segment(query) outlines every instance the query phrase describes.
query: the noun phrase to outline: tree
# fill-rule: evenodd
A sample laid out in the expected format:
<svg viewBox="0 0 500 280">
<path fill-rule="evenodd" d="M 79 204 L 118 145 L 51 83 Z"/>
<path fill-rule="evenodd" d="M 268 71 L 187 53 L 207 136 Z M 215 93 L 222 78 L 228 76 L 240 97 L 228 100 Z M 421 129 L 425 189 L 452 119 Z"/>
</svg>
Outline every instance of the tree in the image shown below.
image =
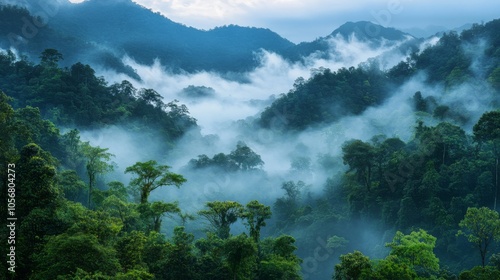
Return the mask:
<svg viewBox="0 0 500 280">
<path fill-rule="evenodd" d="M 488 76 L 488 80 L 495 89 L 500 90 L 500 67 L 496 67 L 491 73 L 489 77 Z"/>
<path fill-rule="evenodd" d="M 433 251 L 436 243 L 436 238 L 425 231 L 425 230 L 421 229 L 418 231 L 412 231 L 409 235 L 405 235 L 401 232 L 397 231 L 391 243 L 387 243 L 385 246 L 391 248 L 390 256 L 396 257 L 401 261 L 410 265 L 413 267 L 421 267 L 427 271 L 436 272 L 439 270 L 439 260 L 435 255 Z"/>
<path fill-rule="evenodd" d="M 18 188 L 16 196 L 19 196 L 20 204 L 25 205 L 17 211 L 18 215 L 23 216 L 35 208 L 56 209 L 59 194 L 55 186 L 54 182 L 56 171 L 54 164 L 55 159 L 48 153 L 32 142 L 21 149 L 19 162 L 18 183 L 23 188 Z"/>
<path fill-rule="evenodd" d="M 260 203 L 256 199 L 248 203 L 245 207 L 245 209 L 241 216 L 246 220 L 246 224 L 250 230 L 250 235 L 257 244 L 260 239 L 260 228 L 266 225 L 265 220 L 269 219 L 272 213 L 271 208 Z"/>
<path fill-rule="evenodd" d="M 99 271 L 107 275 L 115 275 L 121 268 L 116 255 L 116 251 L 99 243 L 97 237 L 93 235 L 80 233 L 78 234 L 63 234 L 50 237 L 48 241 L 43 248 L 42 252 L 36 257 L 37 264 L 34 275 L 32 279 L 53 279 L 58 276 L 68 276 L 73 273 L 79 268 L 87 272 L 95 272 Z"/>
<path fill-rule="evenodd" d="M 462 235 L 464 236 L 479 249 L 482 263 L 483 268 L 485 265 L 485 261 L 488 249 L 492 242 L 500 240 L 500 221 L 498 212 L 485 207 L 477 208 L 471 207 L 468 208 L 463 220 L 460 221 L 459 226 L 464 230 L 459 230 L 457 234 L 458 236 Z"/>
<path fill-rule="evenodd" d="M 174 231 L 174 235 L 172 238 L 172 244 L 168 244 L 166 258 L 158 274 L 154 275 L 158 278 L 169 280 L 186 279 L 197 279 L 195 268 L 196 259 L 193 253 L 193 247 L 192 243 L 194 239 L 193 234 L 187 233 L 185 232 L 184 227 L 175 227 Z"/>
<path fill-rule="evenodd" d="M 303 261 L 295 255 L 294 252 L 297 248 L 294 244 L 296 240 L 291 236 L 283 235 L 276 238 L 266 238 L 261 243 L 262 247 L 262 251 L 259 255 L 261 259 L 258 269 L 259 271 L 258 279 L 265 280 L 272 280 L 276 279 L 283 280 L 297 280 L 301 279 L 300 272 L 301 268 L 299 264 Z"/>
<path fill-rule="evenodd" d="M 243 142 L 239 141 L 235 150 L 230 153 L 229 157 L 236 162 L 237 165 L 243 170 L 247 170 L 252 169 L 258 166 L 262 166 L 264 163 L 259 155 L 252 150 Z"/>
<path fill-rule="evenodd" d="M 344 248 L 349 242 L 347 239 L 334 235 L 327 239 L 327 248 L 337 249 L 340 248 Z"/>
<path fill-rule="evenodd" d="M 162 108 L 162 110 L 165 106 L 165 105 L 162 100 L 164 96 L 162 96 L 153 89 L 141 89 L 138 94 L 140 100 L 143 100 L 145 103 L 153 105 L 157 108 Z"/>
<path fill-rule="evenodd" d="M 109 148 L 92 147 L 89 142 L 84 142 L 81 147 L 82 148 L 82 152 L 87 159 L 86 164 L 87 175 L 89 179 L 89 185 L 87 207 L 91 208 L 91 196 L 96 183 L 96 179 L 99 174 L 104 174 L 110 172 L 115 168 L 112 164 L 108 163 L 114 155 L 108 152 Z"/>
<path fill-rule="evenodd" d="M 260 262 L 259 271 L 259 280 L 299 280 L 303 279 L 300 275 L 300 266 L 297 262 L 285 259 L 285 258 L 273 255 Z"/>
<path fill-rule="evenodd" d="M 487 142 L 492 143 L 493 147 L 493 152 L 496 160 L 495 163 L 495 188 L 494 205 L 493 209 L 496 210 L 498 191 L 498 168 L 500 153 L 500 111 L 491 111 L 483 114 L 480 118 L 478 122 L 474 125 L 473 130 L 475 140 L 481 144 Z"/>
<path fill-rule="evenodd" d="M 375 265 L 372 273 L 369 279 L 380 280 L 412 280 L 419 279 L 417 274 L 411 267 L 408 263 L 403 262 L 398 258 L 394 256 L 389 256 L 385 259 L 381 260 Z"/>
<path fill-rule="evenodd" d="M 371 170 L 373 162 L 375 155 L 375 150 L 371 145 L 360 140 L 353 140 L 345 143 L 342 147 L 343 156 L 343 160 L 344 164 L 349 165 L 349 171 L 356 170 L 358 181 L 366 186 L 367 190 L 370 191 L 371 177 Z"/>
<path fill-rule="evenodd" d="M 340 255 L 340 263 L 335 265 L 335 270 L 334 274 L 332 278 L 335 280 L 340 280 L 363 279 L 369 275 L 372 267 L 369 257 L 364 255 L 358 251 L 354 251 L 353 253 L 349 253 L 345 255 Z"/>
<path fill-rule="evenodd" d="M 279 226 L 284 228 L 288 224 L 294 222 L 297 217 L 297 213 L 299 210 L 299 204 L 301 196 L 301 190 L 306 187 L 305 182 L 301 181 L 296 182 L 290 181 L 282 183 L 282 188 L 287 193 L 282 197 L 277 199 L 273 205 L 273 209 L 279 221 Z"/>
<path fill-rule="evenodd" d="M 15 127 L 11 126 L 13 120 L 14 112 L 13 108 L 8 103 L 13 100 L 0 90 L 0 130 L 5 132 L 9 131 Z M 11 133 L 0 133 L 0 162 L 5 163 L 12 162 L 13 157 L 17 152 L 14 148 L 13 138 Z M 2 176 L 6 176 L 3 170 L 1 172 Z M 7 181 L 2 178 L 2 183 Z"/>
<path fill-rule="evenodd" d="M 154 159 L 146 162 L 137 162 L 132 166 L 126 168 L 125 173 L 132 173 L 138 176 L 130 181 L 130 185 L 132 189 L 140 193 L 140 203 L 144 204 L 148 202 L 148 198 L 151 192 L 163 186 L 173 185 L 179 188 L 186 180 L 183 176 L 175 173 L 169 172 L 170 167 L 166 165 L 159 165 Z"/>
<path fill-rule="evenodd" d="M 205 206 L 209 209 L 198 211 L 199 214 L 207 219 L 219 238 L 223 239 L 227 239 L 230 235 L 230 225 L 236 222 L 238 218 L 241 214 L 243 210 L 243 206 L 237 202 L 231 201 L 215 201 L 213 202 L 207 202 Z"/>
<path fill-rule="evenodd" d="M 451 157 L 455 156 L 465 149 L 466 137 L 465 133 L 462 128 L 446 122 L 442 122 L 434 128 L 435 132 L 443 147 L 442 158 L 442 163 L 445 164 L 446 157 L 453 158 Z"/>
<path fill-rule="evenodd" d="M 82 160 L 81 157 L 82 156 L 81 151 L 81 145 L 79 131 L 75 129 L 72 129 L 61 137 L 66 157 L 65 156 L 64 162 L 68 167 L 72 169 L 76 169 L 80 164 Z"/>
<path fill-rule="evenodd" d="M 57 63 L 61 60 L 63 60 L 63 55 L 58 51 L 55 49 L 45 49 L 41 54 L 40 58 L 41 60 L 41 65 L 42 65 L 53 68 L 57 67 Z"/>
<path fill-rule="evenodd" d="M 462 271 L 459 276 L 459 280 L 485 280 L 500 279 L 500 272 L 497 268 L 489 266 L 484 267 L 476 266 L 470 270 Z"/>
<path fill-rule="evenodd" d="M 100 244 L 108 244 L 113 243 L 118 234 L 120 233 L 123 227 L 122 221 L 116 217 L 112 217 L 110 213 L 100 210 L 96 211 L 88 209 L 79 203 L 75 203 L 70 201 L 65 201 L 57 211 L 57 215 L 59 222 L 66 226 L 66 233 L 73 235 L 79 234 L 80 233 L 92 235 L 97 237 Z"/>
<path fill-rule="evenodd" d="M 167 214 L 174 213 L 180 213 L 180 210 L 177 202 L 173 203 L 167 203 L 160 201 L 155 201 L 149 205 L 149 213 L 153 219 L 153 223 L 152 230 L 159 232 L 160 232 L 162 220 L 162 217 Z"/>
<path fill-rule="evenodd" d="M 99 209 L 101 209 L 113 217 L 119 218 L 123 225 L 123 231 L 128 231 L 131 229 L 136 227 L 136 225 L 143 221 L 140 219 L 140 215 L 136 208 L 137 208 L 134 203 L 130 203 L 126 200 L 112 193 L 111 195 L 103 199 Z"/>
<path fill-rule="evenodd" d="M 234 236 L 226 240 L 224 247 L 227 263 L 228 263 L 234 280 L 239 279 L 252 279 L 251 273 L 256 265 L 256 261 L 257 249 L 255 243 L 249 238 L 244 234 L 240 234 L 242 235 Z"/>
<path fill-rule="evenodd" d="M 60 189 L 64 192 L 64 196 L 68 199 L 73 201 L 84 202 L 84 197 L 85 193 L 86 185 L 80 178 L 77 173 L 73 170 L 65 170 L 57 174 L 57 182 Z"/>
<path fill-rule="evenodd" d="M 117 256 L 123 269 L 127 270 L 132 269 L 136 267 L 144 267 L 145 265 L 143 261 L 144 249 L 147 239 L 146 235 L 140 231 L 133 231 L 120 237 L 116 242 L 114 247 L 117 253 Z"/>
</svg>

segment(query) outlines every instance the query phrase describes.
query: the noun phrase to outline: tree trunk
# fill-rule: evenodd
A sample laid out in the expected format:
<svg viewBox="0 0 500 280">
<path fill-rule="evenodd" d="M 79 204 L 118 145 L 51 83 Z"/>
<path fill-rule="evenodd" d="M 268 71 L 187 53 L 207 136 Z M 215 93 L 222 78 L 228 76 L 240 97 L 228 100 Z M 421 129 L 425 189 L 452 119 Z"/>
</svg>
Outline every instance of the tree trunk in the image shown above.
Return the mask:
<svg viewBox="0 0 500 280">
<path fill-rule="evenodd" d="M 140 201 L 141 204 L 146 204 L 148 201 L 149 192 L 143 187 L 141 190 L 141 194 Z"/>
<path fill-rule="evenodd" d="M 483 269 L 485 266 L 486 248 L 485 250 L 482 250 L 482 248 L 480 249 L 482 264 Z"/>
</svg>

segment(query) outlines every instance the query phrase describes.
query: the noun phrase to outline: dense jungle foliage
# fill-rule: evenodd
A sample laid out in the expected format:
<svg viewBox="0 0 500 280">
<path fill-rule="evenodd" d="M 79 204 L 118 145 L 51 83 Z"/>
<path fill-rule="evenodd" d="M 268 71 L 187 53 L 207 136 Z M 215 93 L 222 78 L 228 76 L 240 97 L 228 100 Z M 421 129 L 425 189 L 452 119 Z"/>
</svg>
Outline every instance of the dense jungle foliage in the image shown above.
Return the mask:
<svg viewBox="0 0 500 280">
<path fill-rule="evenodd" d="M 120 125 L 129 131 L 160 138 L 166 151 L 175 150 L 178 139 L 198 126 L 186 107 L 175 100 L 166 103 L 155 89 L 137 89 L 128 81 L 110 85 L 88 65 L 80 63 L 65 67 L 58 66 L 65 55 L 52 47 L 41 51 L 39 64 L 9 51 L 0 53 L 0 141 L 1 213 L 7 213 L 8 199 L 15 199 L 16 207 L 15 273 L 8 273 L 9 262 L 0 262 L 0 272 L 8 279 L 258 279 L 315 279 L 326 273 L 336 280 L 359 279 L 500 279 L 500 219 L 497 211 L 500 132 L 500 110 L 484 111 L 469 133 L 461 126 L 471 118 L 416 91 L 412 99 L 414 113 L 435 119 L 432 125 L 419 121 L 412 127 L 413 137 L 406 142 L 395 136 L 375 135 L 368 141 L 353 139 L 342 144 L 340 159 L 325 154 L 316 161 L 331 173 L 320 194 L 309 193 L 307 182 L 288 180 L 281 185 L 283 195 L 268 206 L 254 199 L 245 204 L 235 201 L 215 200 L 206 202 L 202 210 L 190 214 L 177 200 L 151 200 L 151 193 L 162 187 L 183 188 L 187 178 L 171 171 L 171 167 L 153 160 L 137 162 L 124 169 L 131 181 L 105 180 L 116 167 L 110 150 L 81 140 L 80 130 Z M 276 99 L 261 115 L 256 125 L 284 134 L 330 123 L 343 116 L 362 114 L 366 109 L 383 103 L 389 91 L 407 81 L 420 72 L 426 72 L 426 83 L 444 85 L 444 94 L 465 83 L 484 82 L 496 96 L 491 105 L 497 108 L 500 89 L 500 19 L 470 28 L 460 34 L 446 33 L 436 45 L 412 54 L 409 59 L 384 72 L 373 63 L 335 71 L 321 69 L 308 80 L 298 80 L 290 91 Z M 228 154 L 221 152 L 211 157 L 203 154 L 187 163 L 187 169 L 201 172 L 208 169 L 215 174 L 265 174 L 261 157 L 242 141 Z M 370 238 L 368 229 L 385 235 L 371 251 L 360 252 L 361 243 Z M 195 220 L 205 222 L 204 236 L 197 238 L 185 228 Z M 482 40 L 489 42 L 479 55 L 472 57 L 466 48 Z M 309 172 L 311 159 L 303 159 L 292 166 L 296 172 Z M 246 229 L 237 235 L 233 229 L 239 222 Z M 10 236 L 9 227 L 0 228 L 1 236 Z M 347 172 L 337 172 L 336 165 L 346 165 Z M 3 245 L 2 254 L 8 255 L 12 249 Z M 13 193 L 9 184 L 18 186 Z M 473 67 L 483 65 L 479 72 Z"/>
</svg>

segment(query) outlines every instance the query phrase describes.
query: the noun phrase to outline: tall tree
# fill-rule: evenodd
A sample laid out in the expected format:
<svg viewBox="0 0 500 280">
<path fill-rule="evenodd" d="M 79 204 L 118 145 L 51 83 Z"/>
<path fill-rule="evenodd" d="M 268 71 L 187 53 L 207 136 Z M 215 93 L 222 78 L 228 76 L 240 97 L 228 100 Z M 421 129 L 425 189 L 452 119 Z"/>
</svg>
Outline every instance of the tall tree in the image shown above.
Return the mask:
<svg viewBox="0 0 500 280">
<path fill-rule="evenodd" d="M 160 201 L 155 201 L 149 205 L 149 214 L 151 215 L 152 221 L 152 230 L 159 232 L 161 228 L 162 218 L 165 214 L 166 215 L 177 213 L 181 213 L 177 202 L 171 203 L 167 203 Z"/>
<path fill-rule="evenodd" d="M 255 242 L 258 243 L 260 239 L 260 233 L 261 227 L 265 226 L 266 224 L 265 220 L 269 219 L 272 213 L 271 208 L 260 203 L 256 199 L 248 203 L 245 207 L 245 209 L 242 214 L 242 217 L 246 220 L 246 224 L 249 228 L 250 232 L 250 237 L 252 237 Z"/>
<path fill-rule="evenodd" d="M 234 280 L 239 279 L 252 279 L 252 273 L 253 269 L 256 265 L 256 260 L 257 250 L 254 242 L 244 234 L 240 234 L 242 235 L 234 236 L 226 240 L 224 247 L 227 263 L 228 263 Z"/>
<path fill-rule="evenodd" d="M 343 160 L 344 164 L 349 165 L 349 172 L 355 169 L 359 182 L 366 186 L 367 190 L 370 191 L 371 177 L 372 167 L 375 155 L 375 150 L 371 145 L 360 140 L 353 140 L 345 143 L 342 148 L 343 156 Z"/>
<path fill-rule="evenodd" d="M 340 255 L 340 263 L 335 265 L 335 271 L 333 276 L 333 280 L 363 279 L 370 274 L 372 266 L 369 258 L 358 251 L 354 251 L 353 253 L 349 253 L 345 255 Z"/>
<path fill-rule="evenodd" d="M 489 111 L 491 112 L 484 113 L 476 124 L 474 125 L 473 130 L 475 140 L 479 142 L 480 144 L 488 142 L 492 144 L 493 148 L 493 152 L 495 157 L 495 188 L 494 205 L 493 209 L 496 210 L 497 203 L 498 189 L 498 168 L 500 153 L 500 111 Z"/>
<path fill-rule="evenodd" d="M 483 268 L 485 265 L 485 261 L 488 249 L 492 242 L 500 240 L 500 224 L 499 213 L 486 207 L 478 208 L 472 207 L 468 208 L 463 220 L 458 225 L 464 230 L 459 230 L 457 235 L 463 235 L 480 250 L 482 264 Z"/>
<path fill-rule="evenodd" d="M 55 49 L 46 49 L 41 53 L 40 57 L 41 61 L 41 65 L 53 68 L 57 67 L 57 63 L 61 60 L 63 60 L 63 55 L 58 51 Z"/>
<path fill-rule="evenodd" d="M 252 169 L 258 166 L 262 166 L 264 163 L 259 155 L 257 154 L 251 149 L 243 142 L 239 141 L 235 150 L 230 153 L 229 157 L 236 162 L 237 165 L 243 170 L 247 170 Z"/>
<path fill-rule="evenodd" d="M 195 255 L 193 253 L 193 247 L 192 243 L 194 239 L 193 234 L 187 233 L 185 232 L 184 227 L 175 227 L 171 243 L 167 250 L 166 258 L 160 271 L 155 277 L 167 280 L 188 279 L 198 279 L 195 269 L 196 259 Z"/>
<path fill-rule="evenodd" d="M 133 165 L 126 168 L 125 173 L 132 173 L 138 176 L 130 181 L 130 187 L 134 190 L 140 193 L 140 203 L 144 204 L 148 202 L 148 197 L 152 191 L 163 186 L 173 185 L 179 188 L 186 180 L 183 176 L 175 173 L 169 172 L 170 167 L 166 165 L 160 165 L 154 160 L 143 162 L 137 162 Z"/>
<path fill-rule="evenodd" d="M 99 146 L 95 147 L 91 146 L 89 142 L 84 142 L 81 147 L 82 148 L 82 152 L 87 159 L 86 164 L 87 175 L 89 180 L 89 185 L 87 207 L 92 208 L 91 201 L 92 192 L 95 186 L 97 177 L 100 174 L 104 174 L 112 171 L 114 168 L 113 164 L 110 163 L 111 157 L 114 157 L 114 155 L 108 152 L 109 148 L 100 148 Z"/>
<path fill-rule="evenodd" d="M 243 210 L 243 207 L 240 203 L 232 201 L 214 201 L 212 202 L 207 202 L 205 206 L 209 209 L 198 211 L 199 214 L 207 219 L 211 225 L 213 229 L 221 239 L 227 239 L 230 235 L 230 225 L 236 222 L 240 216 Z"/>
<path fill-rule="evenodd" d="M 439 270 L 439 260 L 435 255 L 433 251 L 436 243 L 436 238 L 425 231 L 425 230 L 421 229 L 418 231 L 413 231 L 408 235 L 404 235 L 401 231 L 396 232 L 392 242 L 386 244 L 387 247 L 391 248 L 390 255 L 395 256 L 404 263 L 406 263 L 414 267 L 421 267 L 427 271 L 436 272 Z"/>
</svg>

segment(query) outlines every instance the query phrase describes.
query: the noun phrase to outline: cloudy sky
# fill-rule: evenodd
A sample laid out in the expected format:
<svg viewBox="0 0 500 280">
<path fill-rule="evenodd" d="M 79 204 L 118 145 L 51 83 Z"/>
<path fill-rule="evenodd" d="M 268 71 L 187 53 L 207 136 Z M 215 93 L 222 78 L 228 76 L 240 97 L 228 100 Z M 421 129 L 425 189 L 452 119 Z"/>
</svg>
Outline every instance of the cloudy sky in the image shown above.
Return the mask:
<svg viewBox="0 0 500 280">
<path fill-rule="evenodd" d="M 347 21 L 368 20 L 383 25 L 402 29 L 414 27 L 442 26 L 448 28 L 455 28 L 467 23 L 474 23 L 498 18 L 500 9 L 500 0 L 478 0 L 474 1 L 462 0 L 366 0 L 347 1 L 343 0 L 212 0 L 134 0 L 134 2 L 161 13 L 172 20 L 190 26 L 202 29 L 209 29 L 220 25 L 233 24 L 269 28 L 284 37 L 294 42 L 307 41 L 329 34 L 336 28 Z M 73 2 L 80 2 L 83 0 L 69 0 Z"/>
</svg>

